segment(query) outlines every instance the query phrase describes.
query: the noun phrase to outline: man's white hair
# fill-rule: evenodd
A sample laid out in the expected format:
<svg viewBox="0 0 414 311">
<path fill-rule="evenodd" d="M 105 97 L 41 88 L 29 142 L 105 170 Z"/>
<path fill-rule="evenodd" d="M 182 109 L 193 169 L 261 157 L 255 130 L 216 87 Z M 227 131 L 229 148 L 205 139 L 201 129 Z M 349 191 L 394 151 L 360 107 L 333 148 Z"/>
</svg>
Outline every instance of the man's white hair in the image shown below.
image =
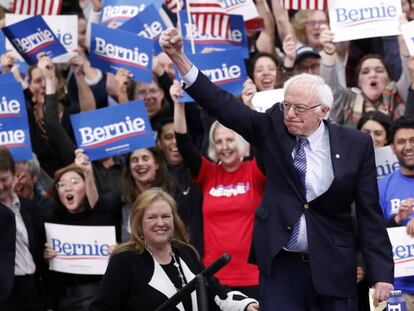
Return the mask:
<svg viewBox="0 0 414 311">
<path fill-rule="evenodd" d="M 315 97 L 318 101 L 321 106 L 331 108 L 333 101 L 333 94 L 331 88 L 325 83 L 324 79 L 319 76 L 307 73 L 301 73 L 303 74 L 296 75 L 287 80 L 284 84 L 284 92 L 285 96 L 290 87 L 300 87 L 304 92 L 308 92 L 310 97 Z"/>
</svg>

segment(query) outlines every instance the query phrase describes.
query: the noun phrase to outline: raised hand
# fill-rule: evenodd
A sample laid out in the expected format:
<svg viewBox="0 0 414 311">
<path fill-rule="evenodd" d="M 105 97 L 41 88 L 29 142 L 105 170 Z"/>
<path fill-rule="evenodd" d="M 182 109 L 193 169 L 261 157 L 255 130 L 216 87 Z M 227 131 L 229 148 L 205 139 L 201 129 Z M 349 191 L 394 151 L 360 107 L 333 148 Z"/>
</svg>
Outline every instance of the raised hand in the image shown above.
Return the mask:
<svg viewBox="0 0 414 311">
<path fill-rule="evenodd" d="M 1 55 L 0 60 L 1 65 L 3 74 L 5 72 L 10 72 L 15 63 L 15 61 L 12 55 L 12 51 L 10 49 L 3 54 Z"/>
<path fill-rule="evenodd" d="M 294 37 L 290 34 L 288 34 L 283 41 L 283 50 L 285 54 L 284 65 L 286 68 L 290 68 L 294 67 L 294 64 L 296 56 L 296 42 Z"/>
<path fill-rule="evenodd" d="M 44 56 L 40 56 L 39 60 L 37 64 L 37 67 L 42 71 L 44 75 L 46 80 L 54 80 L 55 78 L 55 70 L 54 65 L 50 57 Z"/>
<path fill-rule="evenodd" d="M 83 149 L 76 149 L 75 152 L 75 158 L 74 162 L 76 165 L 77 166 L 82 169 L 82 171 L 86 174 L 90 173 L 91 174 L 93 170 L 92 167 L 91 161 L 90 161 L 88 156 L 85 154 Z"/>
<path fill-rule="evenodd" d="M 334 42 L 333 43 L 334 38 L 334 34 L 329 28 L 326 24 L 321 26 L 320 40 L 321 45 L 323 50 L 326 54 L 331 55 L 336 52 L 336 46 Z"/>
<path fill-rule="evenodd" d="M 178 55 L 182 53 L 183 41 L 182 36 L 181 36 L 176 28 L 171 27 L 166 30 L 162 32 L 160 36 L 159 41 L 161 47 L 167 55 L 171 58 Z"/>
<path fill-rule="evenodd" d="M 244 104 L 250 107 L 252 107 L 252 100 L 257 91 L 256 85 L 253 82 L 249 77 L 244 83 L 243 85 L 242 96 L 242 100 Z"/>
<path fill-rule="evenodd" d="M 184 91 L 182 85 L 179 81 L 175 80 L 174 81 L 170 88 L 169 92 L 172 99 L 175 104 L 180 102 L 180 98 L 184 95 Z"/>
</svg>

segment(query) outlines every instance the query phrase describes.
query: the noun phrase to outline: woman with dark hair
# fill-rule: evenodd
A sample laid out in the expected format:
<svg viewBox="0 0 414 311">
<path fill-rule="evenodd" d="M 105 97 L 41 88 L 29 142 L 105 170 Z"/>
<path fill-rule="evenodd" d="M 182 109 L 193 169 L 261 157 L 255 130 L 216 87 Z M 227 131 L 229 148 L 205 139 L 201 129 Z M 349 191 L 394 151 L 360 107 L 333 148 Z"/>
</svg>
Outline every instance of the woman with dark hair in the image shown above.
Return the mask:
<svg viewBox="0 0 414 311">
<path fill-rule="evenodd" d="M 285 76 L 279 69 L 280 62 L 274 54 L 263 52 L 258 52 L 252 60 L 251 65 L 251 74 L 250 72 L 251 79 L 249 78 L 244 82 L 242 94 L 242 100 L 246 105 L 251 106 L 251 101 L 254 95 L 257 91 L 261 91 L 272 90 L 282 86 Z"/>
<path fill-rule="evenodd" d="M 188 239 L 184 226 L 177 212 L 176 204 L 173 197 L 159 188 L 155 187 L 142 192 L 134 203 L 130 219 L 131 237 L 129 241 L 121 245 L 112 253 L 108 267 L 100 286 L 98 294 L 91 307 L 90 311 L 113 311 L 117 310 L 130 311 L 134 310 L 153 311 L 194 278 L 203 268 L 193 247 L 187 243 Z M 208 298 L 211 310 L 240 311 L 258 311 L 257 301 L 250 299 L 241 293 L 232 291 L 220 285 L 215 278 L 208 277 Z M 174 310 L 188 311 L 197 310 L 197 299 L 194 293 L 178 304 Z"/>
<path fill-rule="evenodd" d="M 55 185 L 53 195 L 54 201 L 45 212 L 44 218 L 45 222 L 68 225 L 95 226 L 114 226 L 119 233 L 120 213 L 120 202 L 113 196 L 109 194 L 100 196 L 95 185 L 92 166 L 88 158 L 81 149 L 77 149 L 74 163 L 57 171 L 55 175 Z M 63 311 L 79 311 L 88 310 L 89 305 L 96 293 L 101 276 L 97 275 L 85 275 L 65 273 L 49 271 L 49 291 L 51 295 L 54 310 Z M 47 259 L 51 259 L 58 254 L 47 244 L 43 255 Z"/>
<path fill-rule="evenodd" d="M 45 122 L 45 107 L 47 102 L 54 101 L 59 107 L 59 121 L 67 133 L 71 133 L 69 117 L 65 112 L 62 103 L 64 99 L 64 95 L 59 86 L 59 80 L 57 77 L 55 67 L 50 58 L 45 56 L 39 59 L 37 64 L 30 67 L 27 74 L 28 80 L 28 88 L 24 91 L 28 109 L 28 115 L 30 135 L 33 151 L 36 154 L 43 169 L 53 178 L 54 172 L 63 166 L 67 165 L 73 161 L 73 153 L 66 157 L 57 153 L 52 141 L 49 139 Z"/>
<path fill-rule="evenodd" d="M 126 167 L 123 178 L 123 185 L 122 200 L 125 204 L 122 209 L 122 241 L 127 241 L 130 237 L 129 219 L 131 212 L 131 207 L 140 193 L 153 187 L 159 187 L 168 193 L 179 198 L 179 192 L 175 181 L 169 172 L 161 152 L 157 147 L 153 147 L 149 148 L 144 148 L 136 150 L 126 155 L 126 159 L 125 163 Z"/>
<path fill-rule="evenodd" d="M 369 54 L 364 56 L 360 61 L 356 69 L 357 82 L 358 88 L 345 88 L 340 85 L 335 67 L 337 59 L 336 47 L 333 41 L 333 33 L 327 28 L 321 33 L 321 41 L 323 48 L 321 55 L 321 75 L 332 90 L 334 94 L 334 102 L 330 114 L 330 118 L 337 123 L 351 127 L 355 127 L 363 114 L 369 111 L 379 111 L 390 116 L 392 120 L 397 118 L 404 114 L 405 108 L 405 104 L 411 79 L 407 67 L 408 54 L 404 43 L 400 43 L 400 52 L 403 70 L 400 78 L 398 82 L 391 81 L 390 75 L 386 65 L 382 57 L 375 54 Z"/>
<path fill-rule="evenodd" d="M 369 111 L 362 116 L 358 123 L 356 128 L 361 131 L 368 134 L 372 137 L 374 148 L 382 147 L 390 143 L 389 138 L 389 131 L 391 124 L 391 120 L 389 116 L 379 111 Z"/>
</svg>

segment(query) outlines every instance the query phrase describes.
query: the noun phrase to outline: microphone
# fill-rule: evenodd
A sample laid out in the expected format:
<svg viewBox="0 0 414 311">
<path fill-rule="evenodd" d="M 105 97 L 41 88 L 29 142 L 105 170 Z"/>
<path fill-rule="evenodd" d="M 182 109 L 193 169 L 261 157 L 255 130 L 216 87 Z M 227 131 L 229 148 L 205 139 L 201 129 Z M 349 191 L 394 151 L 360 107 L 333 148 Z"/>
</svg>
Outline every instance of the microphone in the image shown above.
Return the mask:
<svg viewBox="0 0 414 311">
<path fill-rule="evenodd" d="M 229 262 L 231 258 L 230 254 L 224 253 L 219 258 L 214 261 L 211 265 L 203 270 L 193 279 L 185 286 L 156 309 L 156 311 L 169 310 L 175 306 L 180 302 L 193 291 L 196 289 L 197 293 L 198 305 L 198 310 L 202 311 L 204 310 L 208 310 L 208 301 L 206 287 L 206 283 L 205 279 L 212 276 Z"/>
<path fill-rule="evenodd" d="M 222 255 L 217 259 L 209 266 L 203 270 L 200 274 L 201 274 L 205 277 L 209 277 L 213 275 L 222 268 L 231 260 L 231 256 L 229 254 L 225 253 L 222 254 L 224 255 Z"/>
</svg>

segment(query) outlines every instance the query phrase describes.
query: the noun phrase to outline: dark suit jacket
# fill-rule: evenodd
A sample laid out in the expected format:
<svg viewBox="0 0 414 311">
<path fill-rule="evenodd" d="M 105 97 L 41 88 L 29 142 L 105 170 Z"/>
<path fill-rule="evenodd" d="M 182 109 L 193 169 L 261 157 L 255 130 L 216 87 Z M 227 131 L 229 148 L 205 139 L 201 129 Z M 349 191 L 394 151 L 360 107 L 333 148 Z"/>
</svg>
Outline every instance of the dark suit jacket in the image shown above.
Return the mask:
<svg viewBox="0 0 414 311">
<path fill-rule="evenodd" d="M 304 213 L 306 218 L 311 272 L 315 288 L 322 295 L 341 297 L 351 297 L 356 295 L 356 243 L 351 215 L 351 205 L 355 200 L 358 225 L 359 239 L 366 266 L 366 275 L 371 285 L 379 281 L 393 283 L 393 263 L 391 247 L 378 201 L 378 193 L 376 179 L 376 171 L 372 141 L 370 137 L 356 130 L 337 126 L 326 122 L 329 132 L 331 155 L 334 176 L 334 180 L 326 192 L 310 202 L 306 202 L 306 197 L 298 176 L 295 171 L 291 154 L 296 144 L 296 138 L 288 133 L 283 121 L 283 114 L 276 104 L 265 113 L 256 112 L 238 101 L 230 94 L 222 90 L 210 82 L 201 72 L 194 83 L 186 90 L 196 101 L 212 115 L 217 117 L 221 123 L 239 133 L 250 143 L 255 146 L 260 154 L 266 173 L 266 188 L 262 202 L 256 211 L 253 245 L 253 260 L 259 265 L 261 272 L 270 275 L 273 259 L 287 242 L 298 219 Z"/>
<path fill-rule="evenodd" d="M 127 311 L 132 311 L 136 310 L 145 311 L 152 311 L 156 309 L 169 298 L 177 292 L 176 288 L 159 264 L 156 265 L 151 255 L 146 251 L 139 253 L 132 251 L 125 251 L 114 255 L 110 258 L 109 265 L 101 282 L 100 288 L 95 300 L 91 306 L 90 311 L 114 311 L 118 310 Z M 203 268 L 195 252 L 187 246 L 172 247 L 177 259 L 180 263 L 184 277 L 187 281 L 191 280 L 195 275 L 201 272 Z M 218 298 L 225 300 L 230 289 L 220 284 L 216 278 L 209 277 L 208 280 L 208 285 L 207 289 L 209 301 L 209 310 L 220 310 L 215 302 L 213 298 Z M 233 299 L 228 300 L 235 310 L 243 310 L 251 300 L 236 294 Z M 194 294 L 191 302 L 194 307 L 198 304 Z M 169 309 L 179 311 L 178 307 Z M 234 307 L 238 304 L 238 308 Z"/>
<path fill-rule="evenodd" d="M 16 228 L 15 215 L 9 208 L 1 204 L 0 205 L 0 289 L 0 302 L 6 301 L 10 294 L 13 287 L 14 280 L 15 258 Z M 32 202 L 26 199 L 19 197 L 21 205 L 20 211 L 28 233 L 29 243 L 29 248 L 36 266 L 36 274 L 40 283 L 44 271 L 46 267 L 43 258 L 43 254 L 44 244 L 46 240 L 45 237 L 44 227 L 41 222 L 35 207 Z"/>
</svg>

